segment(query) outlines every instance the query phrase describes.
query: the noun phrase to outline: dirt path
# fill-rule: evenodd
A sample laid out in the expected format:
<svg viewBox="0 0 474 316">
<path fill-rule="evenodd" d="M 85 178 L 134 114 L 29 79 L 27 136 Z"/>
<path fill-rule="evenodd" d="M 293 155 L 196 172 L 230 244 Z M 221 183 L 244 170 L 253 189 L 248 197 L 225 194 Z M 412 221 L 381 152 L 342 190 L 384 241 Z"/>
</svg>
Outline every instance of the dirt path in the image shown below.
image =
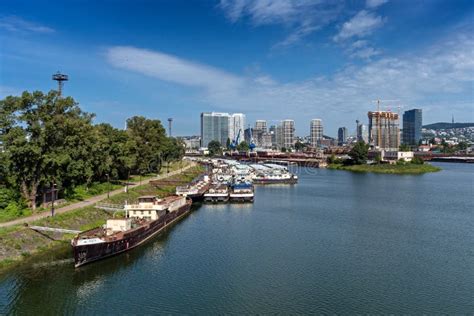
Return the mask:
<svg viewBox="0 0 474 316">
<path fill-rule="evenodd" d="M 93 205 L 98 202 L 107 198 L 107 193 L 91 197 L 86 200 L 68 205 L 57 209 L 55 209 L 55 214 L 59 214 L 64 213 L 81 208 Z M 33 222 L 40 219 L 50 216 L 50 212 L 43 212 L 37 214 L 22 218 L 2 223 L 0 223 L 0 228 L 5 227 L 21 224 Z M 150 181 L 162 179 L 178 174 L 189 169 L 196 164 L 192 163 L 185 167 L 157 177 L 144 180 L 139 183 L 132 184 L 128 186 L 130 190 L 131 189 L 140 185 L 144 185 L 149 183 Z M 120 188 L 110 192 L 110 197 L 124 192 L 124 188 Z"/>
</svg>

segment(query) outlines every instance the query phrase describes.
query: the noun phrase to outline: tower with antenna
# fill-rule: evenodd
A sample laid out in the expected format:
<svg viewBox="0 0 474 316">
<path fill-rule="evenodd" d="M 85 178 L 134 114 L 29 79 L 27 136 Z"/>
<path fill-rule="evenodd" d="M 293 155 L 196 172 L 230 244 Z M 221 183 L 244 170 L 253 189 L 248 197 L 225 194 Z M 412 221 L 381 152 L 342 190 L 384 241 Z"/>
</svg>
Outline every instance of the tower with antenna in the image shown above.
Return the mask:
<svg viewBox="0 0 474 316">
<path fill-rule="evenodd" d="M 172 124 L 173 118 L 168 118 L 168 133 L 169 135 L 167 136 L 172 137 Z"/>
<path fill-rule="evenodd" d="M 57 73 L 52 75 L 52 79 L 58 82 L 58 96 L 61 96 L 62 94 L 62 92 L 64 81 L 68 81 L 68 75 L 64 74 L 62 74 L 58 71 Z"/>
</svg>

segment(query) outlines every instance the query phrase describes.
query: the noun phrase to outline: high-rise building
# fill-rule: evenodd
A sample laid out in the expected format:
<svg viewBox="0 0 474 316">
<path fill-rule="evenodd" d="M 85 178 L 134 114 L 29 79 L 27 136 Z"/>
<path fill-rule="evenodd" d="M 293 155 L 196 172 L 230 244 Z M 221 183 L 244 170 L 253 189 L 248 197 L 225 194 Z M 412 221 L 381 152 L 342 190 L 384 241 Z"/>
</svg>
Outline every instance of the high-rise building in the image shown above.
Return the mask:
<svg viewBox="0 0 474 316">
<path fill-rule="evenodd" d="M 229 138 L 229 126 L 230 116 L 228 113 L 206 112 L 202 112 L 201 115 L 201 147 L 207 147 L 209 143 L 214 140 L 219 141 L 223 147 L 225 146 L 228 138 Z"/>
<path fill-rule="evenodd" d="M 312 147 L 317 147 L 321 144 L 320 143 L 323 138 L 323 129 L 322 120 L 320 119 L 312 119 L 310 123 L 310 143 Z"/>
<path fill-rule="evenodd" d="M 271 125 L 269 128 L 269 132 L 271 136 L 271 143 L 273 148 L 277 148 L 278 147 L 277 140 L 277 127 L 275 125 Z"/>
<path fill-rule="evenodd" d="M 397 113 L 386 111 L 375 111 L 373 112 L 368 112 L 369 124 L 369 139 L 370 145 L 377 149 L 385 150 L 390 151 L 397 151 L 399 147 L 400 143 L 399 122 L 399 117 Z"/>
<path fill-rule="evenodd" d="M 347 137 L 347 128 L 345 127 L 340 127 L 338 130 L 338 145 L 341 146 L 346 143 Z"/>
<path fill-rule="evenodd" d="M 295 141 L 295 137 L 294 133 L 295 131 L 295 127 L 294 120 L 287 119 L 282 121 L 282 127 L 283 145 L 286 149 L 293 148 L 294 146 Z"/>
<path fill-rule="evenodd" d="M 357 141 L 362 141 L 366 143 L 368 143 L 368 133 L 367 126 L 363 124 L 359 124 L 359 122 L 360 121 L 356 120 L 356 137 Z"/>
<path fill-rule="evenodd" d="M 254 131 L 255 130 L 259 130 L 263 132 L 267 132 L 267 122 L 264 120 L 256 120 L 255 125 Z"/>
<path fill-rule="evenodd" d="M 241 113 L 234 113 L 229 116 L 229 134 L 228 136 L 231 141 L 234 140 L 237 136 L 239 132 L 240 129 L 241 133 L 241 137 L 243 136 L 245 128 L 245 115 Z"/>
<path fill-rule="evenodd" d="M 402 140 L 404 144 L 412 146 L 417 146 L 422 136 L 421 134 L 422 124 L 422 109 L 413 109 L 404 112 L 403 117 L 403 123 Z"/>
</svg>

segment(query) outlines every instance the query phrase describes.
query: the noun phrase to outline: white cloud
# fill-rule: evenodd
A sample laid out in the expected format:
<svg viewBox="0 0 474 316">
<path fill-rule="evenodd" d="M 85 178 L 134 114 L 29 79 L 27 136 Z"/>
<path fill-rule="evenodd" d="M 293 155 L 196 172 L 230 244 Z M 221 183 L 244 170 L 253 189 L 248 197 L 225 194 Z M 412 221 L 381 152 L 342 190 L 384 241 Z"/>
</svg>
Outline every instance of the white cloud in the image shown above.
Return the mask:
<svg viewBox="0 0 474 316">
<path fill-rule="evenodd" d="M 367 40 L 358 40 L 354 42 L 346 49 L 346 51 L 350 57 L 354 58 L 358 58 L 366 60 L 370 60 L 373 57 L 381 54 L 381 52 L 370 45 Z"/>
<path fill-rule="evenodd" d="M 333 39 L 336 41 L 341 41 L 349 39 L 353 37 L 362 37 L 370 34 L 376 29 L 383 25 L 384 21 L 383 18 L 365 10 L 362 10 L 356 14 L 353 18 L 343 24 L 339 32 Z"/>
<path fill-rule="evenodd" d="M 234 23 L 241 19 L 249 19 L 253 25 L 257 26 L 264 25 L 282 25 L 290 30 L 289 35 L 274 46 L 287 46 L 299 41 L 299 40 L 335 20 L 342 9 L 342 5 L 340 1 L 325 2 L 318 0 L 239 0 L 235 1 L 225 0 L 221 0 L 219 6 L 223 10 L 230 21 Z"/>
<path fill-rule="evenodd" d="M 371 8 L 375 8 L 388 2 L 388 0 L 367 0 L 366 3 L 366 7 Z"/>
<path fill-rule="evenodd" d="M 12 32 L 21 32 L 44 33 L 52 33 L 56 31 L 49 27 L 25 20 L 19 17 L 15 16 L 2 16 L 0 19 L 0 28 Z"/>
<path fill-rule="evenodd" d="M 260 74 L 256 77 L 237 76 L 206 65 L 199 64 L 161 53 L 127 47 L 110 48 L 106 58 L 113 66 L 137 72 L 166 81 L 189 86 L 202 87 L 200 100 L 213 107 L 230 111 L 240 111 L 270 119 L 277 119 L 291 114 L 296 120 L 306 124 L 310 117 L 319 116 L 335 125 L 348 117 L 356 118 L 372 108 L 371 100 L 379 98 L 386 99 L 398 99 L 404 104 L 422 107 L 428 111 L 433 104 L 442 112 L 442 106 L 456 106 L 455 100 L 465 100 L 471 95 L 471 112 L 472 110 L 472 91 L 474 67 L 474 39 L 472 35 L 463 35 L 449 42 L 445 42 L 425 50 L 420 54 L 400 57 L 382 58 L 362 66 L 349 66 L 328 77 L 314 77 L 303 81 L 280 83 L 268 76 Z M 366 48 L 367 43 L 363 41 L 353 43 L 357 48 Z"/>
<path fill-rule="evenodd" d="M 118 46 L 107 49 L 106 56 L 109 63 L 116 67 L 129 70 L 167 81 L 188 86 L 205 88 L 214 92 L 223 91 L 230 92 L 239 89 L 242 83 L 242 79 L 238 77 L 215 68 L 205 65 L 186 60 L 160 52 L 132 47 L 122 46 Z"/>
</svg>

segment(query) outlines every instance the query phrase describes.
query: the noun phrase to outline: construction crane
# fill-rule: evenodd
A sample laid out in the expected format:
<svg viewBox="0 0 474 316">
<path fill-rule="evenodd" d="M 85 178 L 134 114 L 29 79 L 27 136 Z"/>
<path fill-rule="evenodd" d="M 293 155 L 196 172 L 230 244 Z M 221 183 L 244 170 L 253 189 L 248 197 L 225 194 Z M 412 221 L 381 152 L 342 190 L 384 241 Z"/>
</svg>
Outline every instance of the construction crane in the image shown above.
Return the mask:
<svg viewBox="0 0 474 316">
<path fill-rule="evenodd" d="M 230 145 L 231 149 L 235 150 L 239 143 L 240 136 L 241 132 L 241 129 L 239 129 L 238 133 L 235 139 L 233 140 L 232 141 Z"/>
<path fill-rule="evenodd" d="M 377 105 L 377 112 L 380 112 L 380 103 L 390 103 L 388 102 L 392 103 L 399 102 L 399 100 L 373 100 L 372 103 L 376 103 Z"/>
<path fill-rule="evenodd" d="M 250 139 L 249 148 L 252 153 L 253 151 L 254 150 L 256 146 L 254 140 L 252 130 L 252 128 L 249 128 L 250 133 L 249 137 L 250 135 Z"/>
<path fill-rule="evenodd" d="M 377 142 L 378 146 L 381 146 L 381 132 L 382 128 L 381 123 L 381 116 L 380 103 L 397 102 L 399 102 L 399 100 L 383 100 L 377 99 L 379 100 L 373 100 L 372 103 L 376 103 L 377 105 L 377 112 L 375 116 L 376 121 L 377 133 Z M 369 140 L 372 141 L 372 140 L 373 139 Z"/>
</svg>

